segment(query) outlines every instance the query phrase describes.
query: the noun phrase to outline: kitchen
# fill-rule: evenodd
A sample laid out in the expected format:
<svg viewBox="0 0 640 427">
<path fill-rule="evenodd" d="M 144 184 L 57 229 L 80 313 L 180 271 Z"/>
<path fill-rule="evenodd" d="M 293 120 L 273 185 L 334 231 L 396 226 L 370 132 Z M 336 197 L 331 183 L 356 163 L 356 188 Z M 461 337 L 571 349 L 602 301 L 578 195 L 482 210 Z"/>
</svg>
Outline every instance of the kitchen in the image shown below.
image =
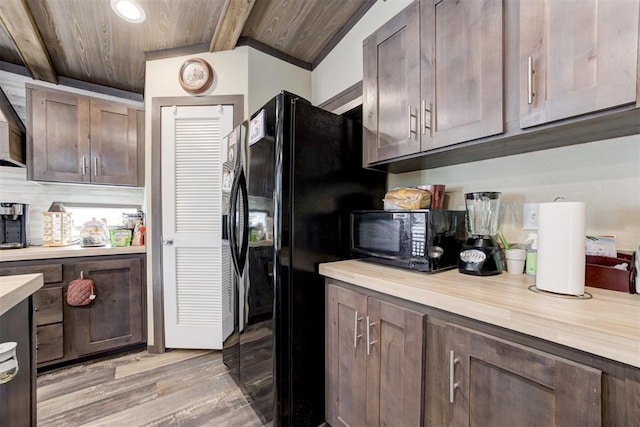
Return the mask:
<svg viewBox="0 0 640 427">
<path fill-rule="evenodd" d="M 510 242 L 522 242 L 526 237 L 519 223 L 518 207 L 525 203 L 550 202 L 558 196 L 587 203 L 587 231 L 595 235 L 616 235 L 618 248 L 622 250 L 633 250 L 640 240 L 640 229 L 637 218 L 640 211 L 640 152 L 638 135 L 634 134 L 575 145 L 439 167 L 392 174 L 387 175 L 387 188 L 418 185 L 426 183 L 447 183 L 448 207 L 456 209 L 464 205 L 463 194 L 472 191 L 489 189 L 503 192 L 504 211 L 512 214 L 504 222 L 505 233 Z M 408 1 L 376 2 L 322 62 L 311 72 L 275 59 L 253 48 L 245 46 L 229 51 L 201 54 L 213 65 L 218 81 L 211 95 L 245 95 L 244 114 L 245 119 L 278 91 L 283 88 L 307 98 L 315 105 L 320 105 L 362 80 L 362 62 L 352 58 L 362 58 L 362 40 L 409 5 Z M 85 187 L 56 184 L 36 184 L 25 179 L 25 169 L 1 167 L 0 200 L 16 200 L 26 194 L 37 212 L 45 211 L 53 200 L 76 201 L 88 200 Z M 151 221 L 154 207 L 152 143 L 153 128 L 145 126 L 145 188 L 92 187 L 89 196 L 93 203 L 120 203 L 142 206 Z M 191 55 L 147 61 L 144 105 L 146 124 L 153 121 L 151 100 L 155 97 L 182 97 L 186 95 L 174 77 L 182 64 Z M 153 272 L 147 268 L 147 311 L 153 313 Z M 147 248 L 147 267 L 156 265 L 153 242 Z M 147 345 L 154 346 L 153 319 L 149 316 Z M 514 7 L 513 2 L 504 2 L 507 8 Z M 32 233 L 38 236 L 40 231 L 36 228 Z M 511 99 L 507 91 L 506 102 Z"/>
</svg>

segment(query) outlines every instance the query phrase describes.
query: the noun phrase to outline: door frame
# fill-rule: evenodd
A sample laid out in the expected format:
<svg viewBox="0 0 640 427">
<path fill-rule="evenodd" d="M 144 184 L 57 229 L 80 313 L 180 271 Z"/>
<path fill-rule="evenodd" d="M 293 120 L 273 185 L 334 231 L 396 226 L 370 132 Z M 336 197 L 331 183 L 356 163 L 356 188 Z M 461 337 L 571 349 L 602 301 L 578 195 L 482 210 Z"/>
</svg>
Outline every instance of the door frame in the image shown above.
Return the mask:
<svg viewBox="0 0 640 427">
<path fill-rule="evenodd" d="M 192 97 L 154 97 L 151 101 L 151 151 L 150 155 L 151 163 L 151 182 L 148 187 L 151 195 L 151 204 L 150 209 L 151 226 L 150 230 L 151 252 L 146 254 L 148 258 L 147 265 L 151 272 L 153 324 L 153 345 L 148 345 L 148 353 L 162 353 L 166 352 L 164 334 L 164 319 L 162 241 L 162 219 L 161 150 L 161 107 L 183 106 L 233 105 L 233 127 L 239 125 L 244 118 L 244 95 L 218 95 L 216 96 Z"/>
</svg>

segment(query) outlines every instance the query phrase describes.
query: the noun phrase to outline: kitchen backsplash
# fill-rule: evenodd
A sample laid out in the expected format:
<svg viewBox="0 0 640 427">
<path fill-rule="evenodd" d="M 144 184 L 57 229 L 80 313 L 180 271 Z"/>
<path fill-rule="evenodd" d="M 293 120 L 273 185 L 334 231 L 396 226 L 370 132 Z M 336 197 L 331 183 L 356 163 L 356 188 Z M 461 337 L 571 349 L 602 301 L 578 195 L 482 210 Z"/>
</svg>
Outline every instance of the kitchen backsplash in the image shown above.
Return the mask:
<svg viewBox="0 0 640 427">
<path fill-rule="evenodd" d="M 529 231 L 523 230 L 523 203 L 551 202 L 559 196 L 568 201 L 585 201 L 587 208 L 587 233 L 593 235 L 616 235 L 618 250 L 634 250 L 640 243 L 640 135 L 625 137 L 458 165 L 388 176 L 388 188 L 426 184 L 446 184 L 445 207 L 452 209 L 464 208 L 464 193 L 475 191 L 502 191 L 500 226 L 511 243 L 524 242 Z"/>
<path fill-rule="evenodd" d="M 26 180 L 26 168 L 0 166 L 0 201 L 20 203 L 25 203 L 29 205 L 29 229 L 32 245 L 42 244 L 42 212 L 47 210 L 52 202 L 59 201 L 66 203 L 99 204 L 130 205 L 142 206 L 144 201 L 144 188 L 136 188 L 96 186 L 81 184 L 42 183 Z"/>
</svg>

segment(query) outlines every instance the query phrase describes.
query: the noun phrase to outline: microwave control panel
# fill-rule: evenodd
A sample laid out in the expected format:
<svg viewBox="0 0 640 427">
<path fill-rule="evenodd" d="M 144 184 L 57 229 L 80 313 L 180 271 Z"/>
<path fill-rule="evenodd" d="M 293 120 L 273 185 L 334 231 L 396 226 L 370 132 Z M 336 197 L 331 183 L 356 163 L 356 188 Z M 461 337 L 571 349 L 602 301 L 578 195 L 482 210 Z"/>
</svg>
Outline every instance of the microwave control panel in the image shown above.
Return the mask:
<svg viewBox="0 0 640 427">
<path fill-rule="evenodd" d="M 426 214 L 415 213 L 411 215 L 411 246 L 412 256 L 415 257 L 424 258 L 425 254 L 426 238 Z"/>
</svg>

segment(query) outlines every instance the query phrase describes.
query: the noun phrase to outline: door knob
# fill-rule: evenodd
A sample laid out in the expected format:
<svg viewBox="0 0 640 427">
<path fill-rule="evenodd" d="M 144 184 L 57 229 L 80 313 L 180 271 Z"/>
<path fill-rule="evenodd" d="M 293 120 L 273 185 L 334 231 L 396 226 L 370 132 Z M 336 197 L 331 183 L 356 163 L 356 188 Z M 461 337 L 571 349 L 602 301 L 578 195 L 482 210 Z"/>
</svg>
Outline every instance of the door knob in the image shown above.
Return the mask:
<svg viewBox="0 0 640 427">
<path fill-rule="evenodd" d="M 173 245 L 173 239 L 165 239 L 167 240 L 163 240 L 163 244 L 168 246 Z"/>
</svg>

